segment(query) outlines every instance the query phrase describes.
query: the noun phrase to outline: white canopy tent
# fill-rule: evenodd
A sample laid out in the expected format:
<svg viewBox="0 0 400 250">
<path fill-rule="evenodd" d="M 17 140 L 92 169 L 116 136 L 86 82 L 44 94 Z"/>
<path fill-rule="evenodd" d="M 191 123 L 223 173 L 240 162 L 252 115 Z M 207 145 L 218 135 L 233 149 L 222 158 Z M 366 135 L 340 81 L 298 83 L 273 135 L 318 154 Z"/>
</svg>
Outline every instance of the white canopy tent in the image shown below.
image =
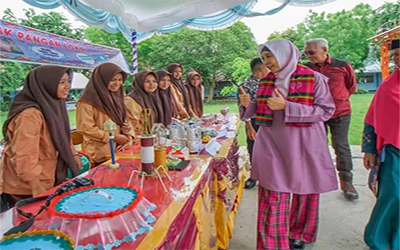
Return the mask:
<svg viewBox="0 0 400 250">
<path fill-rule="evenodd" d="M 152 34 L 160 32 L 163 33 L 170 32 L 186 26 L 190 28 L 205 30 L 223 28 L 232 24 L 243 17 L 250 17 L 276 14 L 287 5 L 306 6 L 312 6 L 324 4 L 336 0 L 274 0 L 282 3 L 282 5 L 273 9 L 261 12 L 257 12 L 251 11 L 258 1 L 244 0 L 23 0 L 27 3 L 38 8 L 51 9 L 62 6 L 88 25 L 104 29 L 108 32 L 113 33 L 120 31 L 130 40 L 132 30 L 138 32 L 138 39 L 142 40 L 147 38 Z M 274 1 L 272 0 L 259 0 L 262 1 Z"/>
<path fill-rule="evenodd" d="M 231 25 L 243 17 L 251 17 L 276 14 L 287 5 L 312 6 L 324 4 L 336 0 L 275 0 L 282 3 L 281 6 L 261 13 L 251 11 L 257 1 L 243 0 L 23 0 L 27 3 L 33 6 L 45 9 L 51 9 L 62 6 L 76 16 L 82 21 L 91 26 L 101 28 L 110 33 L 122 32 L 125 37 L 132 42 L 133 73 L 137 73 L 137 54 L 136 47 L 138 42 L 148 38 L 157 33 L 165 33 L 174 31 L 184 27 L 203 30 L 218 29 L 224 28 Z"/>
<path fill-rule="evenodd" d="M 72 85 L 71 89 L 74 90 L 83 90 L 85 88 L 89 81 L 89 79 L 84 75 L 82 73 L 74 72 L 73 75 Z"/>
</svg>

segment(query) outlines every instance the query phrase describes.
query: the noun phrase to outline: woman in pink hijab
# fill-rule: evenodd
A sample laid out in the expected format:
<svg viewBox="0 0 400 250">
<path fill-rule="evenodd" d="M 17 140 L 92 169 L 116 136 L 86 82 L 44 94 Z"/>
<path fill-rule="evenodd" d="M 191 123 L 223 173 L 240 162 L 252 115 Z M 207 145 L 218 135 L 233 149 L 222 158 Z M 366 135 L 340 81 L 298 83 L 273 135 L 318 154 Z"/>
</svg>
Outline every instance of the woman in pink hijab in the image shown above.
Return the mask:
<svg viewBox="0 0 400 250">
<path fill-rule="evenodd" d="M 366 116 L 363 137 L 362 151 L 364 152 L 364 167 L 371 170 L 369 186 L 377 197 L 377 201 L 365 230 L 364 237 L 365 243 L 372 249 L 400 249 L 400 233 L 399 229 L 400 213 L 400 186 L 399 182 L 400 172 L 399 164 L 400 132 L 400 69 L 400 39 L 391 41 L 390 52 L 396 67 L 393 73 L 381 83 L 373 99 Z"/>
<path fill-rule="evenodd" d="M 338 189 L 335 170 L 329 151 L 323 122 L 328 120 L 333 114 L 335 107 L 327 83 L 327 78 L 321 74 L 299 63 L 301 55 L 296 46 L 287 40 L 276 40 L 259 46 L 259 54 L 264 64 L 271 72 L 264 77 L 260 81 L 256 100 L 251 102 L 249 96 L 245 94 L 240 95 L 241 103 L 246 109 L 244 118 L 256 117 L 256 123 L 260 126 L 256 136 L 253 153 L 251 177 L 259 182 L 259 199 L 257 232 L 257 249 L 275 249 L 279 250 L 304 249 L 306 243 L 316 242 L 319 217 L 319 194 Z"/>
</svg>

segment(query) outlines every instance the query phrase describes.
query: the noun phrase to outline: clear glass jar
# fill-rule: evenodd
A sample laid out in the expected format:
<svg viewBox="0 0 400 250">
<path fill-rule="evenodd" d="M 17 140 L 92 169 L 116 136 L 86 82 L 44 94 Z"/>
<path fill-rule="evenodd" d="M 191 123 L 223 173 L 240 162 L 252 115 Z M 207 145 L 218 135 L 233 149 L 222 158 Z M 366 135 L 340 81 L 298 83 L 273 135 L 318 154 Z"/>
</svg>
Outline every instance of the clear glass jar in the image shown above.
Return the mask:
<svg viewBox="0 0 400 250">
<path fill-rule="evenodd" d="M 189 123 L 187 128 L 188 144 L 189 149 L 190 153 L 196 153 L 200 151 L 202 146 L 201 139 L 201 130 L 199 126 L 196 125 L 198 124 L 193 123 Z"/>
</svg>

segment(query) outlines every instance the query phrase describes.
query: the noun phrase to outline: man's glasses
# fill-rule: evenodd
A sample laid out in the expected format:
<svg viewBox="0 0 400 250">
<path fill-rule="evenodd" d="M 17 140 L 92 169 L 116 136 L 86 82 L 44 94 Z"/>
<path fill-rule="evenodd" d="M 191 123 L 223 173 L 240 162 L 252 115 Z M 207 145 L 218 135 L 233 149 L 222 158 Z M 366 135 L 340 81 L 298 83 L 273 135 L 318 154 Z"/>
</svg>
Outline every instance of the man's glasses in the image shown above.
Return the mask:
<svg viewBox="0 0 400 250">
<path fill-rule="evenodd" d="M 311 56 L 315 54 L 317 51 L 315 50 L 307 50 L 303 52 L 305 53 L 303 54 L 307 55 L 311 55 Z"/>
</svg>

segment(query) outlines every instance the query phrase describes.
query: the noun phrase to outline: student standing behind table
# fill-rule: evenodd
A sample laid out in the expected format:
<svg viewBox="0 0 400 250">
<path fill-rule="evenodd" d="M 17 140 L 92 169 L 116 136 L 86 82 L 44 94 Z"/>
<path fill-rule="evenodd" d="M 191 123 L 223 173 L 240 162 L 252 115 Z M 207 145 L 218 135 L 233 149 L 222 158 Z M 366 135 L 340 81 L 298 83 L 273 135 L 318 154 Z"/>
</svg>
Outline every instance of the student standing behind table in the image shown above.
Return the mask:
<svg viewBox="0 0 400 250">
<path fill-rule="evenodd" d="M 327 78 L 321 74 L 299 64 L 301 55 L 296 46 L 287 40 L 281 39 L 259 45 L 259 54 L 270 73 L 260 80 L 256 101 L 252 101 L 248 94 L 240 95 L 241 103 L 247 109 L 244 118 L 250 118 L 256 116 L 256 122 L 260 126 L 256 136 L 252 161 L 252 178 L 259 180 L 259 205 L 257 229 L 258 229 L 257 240 L 258 249 L 300 250 L 305 248 L 305 243 L 315 242 L 317 238 L 319 215 L 319 197 L 321 193 L 337 190 L 337 179 L 325 135 L 325 131 L 323 122 L 330 119 L 335 110 L 333 101 L 327 83 Z"/>
<path fill-rule="evenodd" d="M 150 129 L 154 123 L 163 123 L 164 115 L 161 103 L 158 96 L 158 81 L 157 74 L 152 71 L 141 71 L 135 75 L 135 79 L 132 85 L 132 91 L 125 98 L 125 104 L 127 108 L 128 113 L 128 117 L 131 123 L 134 127 L 135 133 L 139 135 L 143 134 L 143 129 L 144 121 L 141 114 L 143 109 L 150 109 Z"/>
<path fill-rule="evenodd" d="M 159 82 L 158 87 L 158 91 L 159 99 L 161 103 L 163 112 L 163 120 L 162 122 L 166 127 L 170 125 L 172 121 L 172 117 L 177 118 L 178 112 L 176 108 L 176 105 L 175 100 L 172 96 L 171 89 L 171 75 L 168 71 L 162 70 L 160 70 L 156 72 Z"/>
<path fill-rule="evenodd" d="M 112 63 L 103 63 L 95 68 L 89 82 L 84 91 L 77 104 L 76 115 L 76 119 L 77 131 L 83 135 L 84 140 L 83 144 L 86 152 L 90 157 L 93 162 L 97 165 L 109 159 L 110 155 L 109 134 L 104 129 L 104 123 L 110 119 L 117 125 L 114 134 L 115 149 L 119 150 L 130 146 L 135 136 L 131 124 L 127 121 L 126 108 L 124 102 L 124 91 L 122 85 L 127 77 L 126 73 L 119 67 Z"/>
<path fill-rule="evenodd" d="M 56 66 L 40 66 L 31 70 L 25 81 L 24 87 L 16 96 L 13 101 L 6 121 L 3 126 L 3 134 L 6 144 L 0 166 L 0 191 L 2 201 L 12 206 L 18 200 L 38 195 L 54 187 L 66 179 L 68 167 L 74 176 L 78 174 L 81 167 L 81 161 L 79 156 L 71 143 L 70 134 L 70 125 L 65 100 L 71 88 L 72 71 L 68 68 Z"/>
<path fill-rule="evenodd" d="M 171 91 L 176 101 L 178 111 L 179 119 L 184 119 L 190 117 L 196 117 L 195 113 L 193 111 L 190 106 L 190 101 L 188 96 L 187 91 L 182 80 L 182 75 L 183 69 L 181 65 L 177 63 L 172 63 L 167 67 L 167 71 L 171 73 L 172 77 L 171 79 L 172 83 L 171 87 L 172 87 Z"/>
<path fill-rule="evenodd" d="M 267 75 L 268 70 L 263 63 L 259 57 L 253 59 L 250 63 L 250 67 L 253 74 L 245 80 L 239 87 L 238 93 L 242 89 L 245 93 L 250 95 L 252 101 L 256 99 L 259 81 L 263 76 Z M 251 161 L 253 149 L 255 137 L 259 127 L 256 123 L 255 117 L 247 119 L 241 119 L 245 122 L 246 126 L 247 147 L 250 157 Z M 256 186 L 257 181 L 251 178 L 246 179 L 245 185 L 245 189 L 250 189 Z M 242 118 L 246 110 L 244 106 L 240 105 L 240 99 L 239 102 L 239 113 Z"/>
<path fill-rule="evenodd" d="M 197 117 L 202 117 L 203 113 L 203 100 L 204 95 L 203 91 L 204 91 L 200 74 L 194 70 L 192 70 L 188 72 L 185 86 L 188 94 L 189 100 L 190 105 L 194 113 Z"/>
<path fill-rule="evenodd" d="M 328 41 L 322 38 L 308 40 L 305 44 L 305 54 L 310 61 L 306 65 L 329 78 L 328 83 L 335 105 L 336 110 L 331 119 L 325 122 L 326 130 L 331 132 L 332 145 L 337 156 L 336 163 L 336 168 L 339 173 L 340 185 L 346 199 L 351 200 L 359 199 L 359 195 L 353 184 L 353 175 L 352 171 L 353 167 L 352 160 L 351 151 L 348 140 L 348 135 L 351 116 L 350 96 L 355 92 L 357 83 L 354 72 L 350 64 L 347 62 L 333 58 L 328 53 Z"/>
</svg>

